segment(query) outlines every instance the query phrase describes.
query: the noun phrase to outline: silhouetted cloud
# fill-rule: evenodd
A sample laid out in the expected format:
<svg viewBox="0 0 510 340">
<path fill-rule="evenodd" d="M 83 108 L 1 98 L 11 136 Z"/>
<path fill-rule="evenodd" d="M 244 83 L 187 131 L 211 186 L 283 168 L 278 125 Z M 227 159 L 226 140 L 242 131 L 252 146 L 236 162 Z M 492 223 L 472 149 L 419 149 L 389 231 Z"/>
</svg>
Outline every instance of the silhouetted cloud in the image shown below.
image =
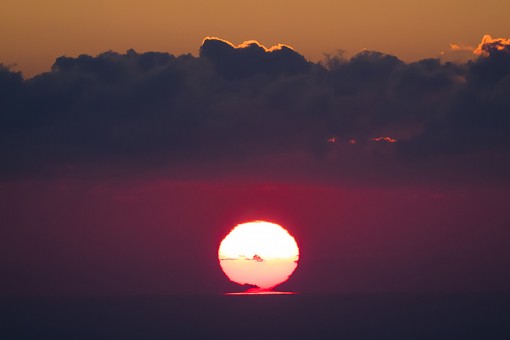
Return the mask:
<svg viewBox="0 0 510 340">
<path fill-rule="evenodd" d="M 205 38 L 198 58 L 191 55 L 175 56 L 167 53 L 107 52 L 96 56 L 58 57 L 50 72 L 28 79 L 4 66 L 0 70 L 0 173 L 3 178 L 11 176 L 52 176 L 62 174 L 76 176 L 115 173 L 158 173 L 165 176 L 196 176 L 221 175 L 290 177 L 299 176 L 327 179 L 371 178 L 392 179 L 404 172 L 415 178 L 455 178 L 457 173 L 473 178 L 506 178 L 510 165 L 510 48 L 507 40 L 484 37 L 480 49 L 486 51 L 473 60 L 463 63 L 442 62 L 438 59 L 427 59 L 407 64 L 394 56 L 366 50 L 349 59 L 332 55 L 320 63 L 311 63 L 287 45 L 266 48 L 253 40 L 237 46 L 217 38 Z M 372 143 L 373 136 L 379 136 L 389 143 Z"/>
<path fill-rule="evenodd" d="M 290 47 L 283 44 L 279 44 L 270 48 L 266 48 L 255 40 L 247 41 L 237 46 L 225 40 L 213 37 L 206 37 L 200 49 L 200 56 L 209 59 L 218 72 L 224 76 L 231 78 L 242 78 L 248 76 L 259 74 L 276 76 L 282 74 L 294 74 L 306 72 L 310 67 L 310 63 L 307 62 L 303 56 L 296 52 Z"/>
<path fill-rule="evenodd" d="M 475 47 L 471 45 L 462 44 L 456 43 L 451 43 L 449 50 L 441 52 L 440 59 L 446 62 L 457 62 L 457 63 L 470 61 L 475 59 L 482 54 L 486 56 L 488 55 L 491 49 L 502 50 L 506 48 L 504 47 L 510 45 L 510 39 L 500 38 L 494 38 L 490 35 L 484 35 L 481 42 Z"/>
<path fill-rule="evenodd" d="M 493 39 L 491 35 L 484 35 L 481 42 L 476 49 L 473 50 L 473 53 L 479 55 L 489 53 L 491 49 L 502 50 L 507 49 L 510 45 L 510 39 L 500 38 L 494 38 Z"/>
</svg>

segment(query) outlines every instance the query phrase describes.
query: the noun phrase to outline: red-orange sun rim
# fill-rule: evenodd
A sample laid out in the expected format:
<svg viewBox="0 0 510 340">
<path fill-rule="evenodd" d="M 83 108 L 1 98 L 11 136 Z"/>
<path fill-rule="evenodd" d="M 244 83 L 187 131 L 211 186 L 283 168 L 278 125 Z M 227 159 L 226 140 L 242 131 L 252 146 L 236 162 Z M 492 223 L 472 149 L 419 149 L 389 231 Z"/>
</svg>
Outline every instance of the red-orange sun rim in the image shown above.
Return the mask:
<svg viewBox="0 0 510 340">
<path fill-rule="evenodd" d="M 223 271 L 231 281 L 243 285 L 247 284 L 256 286 L 262 289 L 271 289 L 287 280 L 297 267 L 299 256 L 299 249 L 294 237 L 290 235 L 288 231 L 279 225 L 274 223 L 263 221 L 254 221 L 240 224 L 233 228 L 220 244 L 218 251 L 218 258 Z"/>
</svg>

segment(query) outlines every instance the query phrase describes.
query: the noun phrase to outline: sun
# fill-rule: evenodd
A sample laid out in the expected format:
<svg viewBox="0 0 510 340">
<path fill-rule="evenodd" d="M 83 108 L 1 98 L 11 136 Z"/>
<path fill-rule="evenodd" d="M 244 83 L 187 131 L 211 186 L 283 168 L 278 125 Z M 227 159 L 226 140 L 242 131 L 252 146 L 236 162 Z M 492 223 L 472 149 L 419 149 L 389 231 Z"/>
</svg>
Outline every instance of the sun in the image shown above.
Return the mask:
<svg viewBox="0 0 510 340">
<path fill-rule="evenodd" d="M 294 238 L 284 228 L 277 224 L 264 221 L 253 221 L 240 224 L 233 228 L 220 244 L 218 252 L 218 257 L 221 268 L 230 280 L 241 285 L 250 284 L 266 290 L 273 288 L 287 280 L 297 267 L 299 256 L 299 248 Z"/>
</svg>

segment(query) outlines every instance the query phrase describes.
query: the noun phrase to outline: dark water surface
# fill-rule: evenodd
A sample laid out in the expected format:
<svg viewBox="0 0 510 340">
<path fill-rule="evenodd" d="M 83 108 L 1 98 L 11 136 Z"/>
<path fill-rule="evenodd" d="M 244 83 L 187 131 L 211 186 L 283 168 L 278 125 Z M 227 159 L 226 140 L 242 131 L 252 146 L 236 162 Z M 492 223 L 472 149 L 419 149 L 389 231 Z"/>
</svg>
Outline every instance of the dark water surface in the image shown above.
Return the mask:
<svg viewBox="0 0 510 340">
<path fill-rule="evenodd" d="M 302 295 L 173 296 L 155 297 L 69 298 L 0 298 L 0 339 L 470 339 L 510 339 L 510 294 L 400 295 Z"/>
</svg>

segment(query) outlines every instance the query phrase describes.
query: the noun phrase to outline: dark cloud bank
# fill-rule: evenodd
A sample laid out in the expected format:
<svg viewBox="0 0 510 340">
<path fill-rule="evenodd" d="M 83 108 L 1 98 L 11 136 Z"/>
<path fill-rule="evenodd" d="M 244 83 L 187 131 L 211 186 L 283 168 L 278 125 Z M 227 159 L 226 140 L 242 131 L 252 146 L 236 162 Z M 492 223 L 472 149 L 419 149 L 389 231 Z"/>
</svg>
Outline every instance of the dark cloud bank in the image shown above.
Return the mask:
<svg viewBox="0 0 510 340">
<path fill-rule="evenodd" d="M 61 175 L 126 174 L 154 172 L 169 176 L 238 175 L 286 178 L 290 176 L 354 180 L 380 179 L 385 180 L 422 178 L 451 180 L 460 178 L 505 179 L 510 167 L 510 46 L 495 42 L 483 45 L 484 55 L 467 63 L 443 63 L 435 58 L 407 64 L 394 56 L 364 50 L 350 59 L 334 56 L 320 63 L 311 63 L 285 44 L 269 49 L 253 42 L 236 47 L 220 39 L 211 38 L 204 40 L 199 57 L 152 52 L 141 54 L 131 50 L 124 54 L 108 52 L 96 56 L 58 57 L 50 72 L 25 80 L 21 74 L 4 67 L 0 67 L 0 176 L 4 178 Z"/>
</svg>

